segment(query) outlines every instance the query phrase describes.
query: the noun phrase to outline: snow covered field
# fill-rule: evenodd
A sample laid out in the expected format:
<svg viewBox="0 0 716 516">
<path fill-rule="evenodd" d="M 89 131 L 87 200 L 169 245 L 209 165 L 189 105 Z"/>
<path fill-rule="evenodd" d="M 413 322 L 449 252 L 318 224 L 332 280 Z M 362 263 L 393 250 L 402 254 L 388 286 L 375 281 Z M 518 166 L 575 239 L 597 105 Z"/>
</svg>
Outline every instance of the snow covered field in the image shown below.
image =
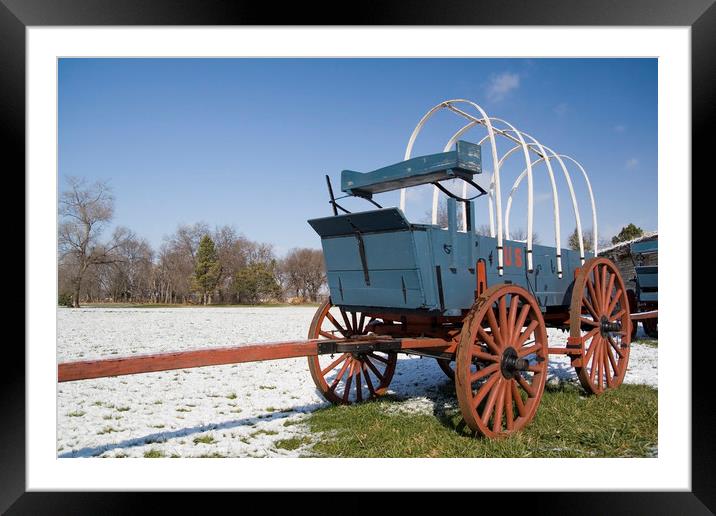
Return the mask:
<svg viewBox="0 0 716 516">
<path fill-rule="evenodd" d="M 58 384 L 57 451 L 59 457 L 143 457 L 146 453 L 185 457 L 214 456 L 245 457 L 296 456 L 310 454 L 310 436 L 301 421 L 310 412 L 327 404 L 316 392 L 304 358 L 171 371 Z M 232 308 L 158 308 L 140 309 L 118 308 L 58 309 L 57 361 L 84 360 L 94 358 L 304 338 L 315 311 L 315 307 Z M 436 386 L 448 381 L 433 359 L 400 356 L 390 391 L 408 399 L 404 403 L 411 411 L 423 410 L 431 414 Z M 637 343 L 632 346 L 625 382 L 657 386 L 657 348 Z M 550 358 L 550 376 L 564 380 L 577 379 L 567 357 Z M 564 345 L 568 334 L 548 329 L 550 347 Z"/>
</svg>

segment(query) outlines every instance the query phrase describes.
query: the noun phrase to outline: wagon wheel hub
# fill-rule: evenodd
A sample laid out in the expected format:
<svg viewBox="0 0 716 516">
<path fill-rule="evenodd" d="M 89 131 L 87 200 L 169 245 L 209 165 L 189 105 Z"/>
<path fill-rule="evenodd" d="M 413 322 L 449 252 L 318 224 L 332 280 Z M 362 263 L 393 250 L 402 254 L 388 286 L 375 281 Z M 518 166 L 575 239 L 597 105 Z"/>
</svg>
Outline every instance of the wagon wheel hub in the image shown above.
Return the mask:
<svg viewBox="0 0 716 516">
<path fill-rule="evenodd" d="M 613 333 L 621 332 L 622 327 L 619 321 L 614 322 L 610 322 L 606 316 L 602 316 L 600 320 L 600 332 L 603 337 L 606 337 Z"/>
<path fill-rule="evenodd" d="M 527 370 L 529 366 L 529 361 L 523 358 L 519 358 L 516 349 L 509 347 L 503 352 L 500 365 L 502 374 L 505 378 L 510 379 L 514 377 L 518 372 Z"/>
</svg>

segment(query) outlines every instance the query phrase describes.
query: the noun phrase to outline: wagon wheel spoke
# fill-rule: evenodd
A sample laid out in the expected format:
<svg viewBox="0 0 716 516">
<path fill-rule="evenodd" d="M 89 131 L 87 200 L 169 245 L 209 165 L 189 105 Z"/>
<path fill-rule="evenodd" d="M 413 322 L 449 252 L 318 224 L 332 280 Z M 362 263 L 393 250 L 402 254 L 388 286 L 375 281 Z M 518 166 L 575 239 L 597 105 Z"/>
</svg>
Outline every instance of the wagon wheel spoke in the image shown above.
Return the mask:
<svg viewBox="0 0 716 516">
<path fill-rule="evenodd" d="M 513 398 L 512 384 L 514 386 L 514 382 L 510 380 L 506 386 L 505 391 L 505 411 L 506 427 L 508 431 L 512 431 L 514 428 Z"/>
<path fill-rule="evenodd" d="M 358 327 L 359 329 L 359 333 L 364 334 L 365 332 L 366 327 L 364 323 L 365 323 L 365 314 L 363 313 L 361 313 Z"/>
<path fill-rule="evenodd" d="M 595 309 L 596 307 L 600 313 L 603 306 L 603 300 L 601 296 L 602 288 L 601 275 L 600 268 L 598 265 L 594 272 L 593 285 L 596 297 L 594 301 L 595 303 Z"/>
<path fill-rule="evenodd" d="M 608 272 L 607 267 L 603 266 L 601 270 L 600 286 L 602 290 L 602 295 L 601 297 L 602 301 L 601 305 L 603 309 L 607 305 L 607 285 L 608 284 L 607 277 Z"/>
<path fill-rule="evenodd" d="M 368 366 L 380 382 L 382 382 L 384 378 L 382 374 L 372 362 L 366 357 L 365 356 L 365 361 Z"/>
<path fill-rule="evenodd" d="M 534 353 L 538 353 L 540 350 L 540 346 L 538 345 L 534 345 L 530 346 L 525 346 L 518 350 L 517 353 L 519 358 L 522 358 L 526 356 Z"/>
<path fill-rule="evenodd" d="M 363 377 L 364 376 L 368 389 L 371 394 L 371 396 L 375 396 L 376 394 L 375 390 L 372 383 L 365 360 L 363 361 L 362 362 L 362 368 L 364 373 Z"/>
<path fill-rule="evenodd" d="M 518 411 L 518 414 L 522 417 L 524 417 L 526 413 L 526 409 L 520 393 L 516 381 L 511 382 L 512 398 L 514 399 L 515 405 Z"/>
<path fill-rule="evenodd" d="M 327 311 L 326 316 L 326 317 L 333 325 L 343 336 L 347 338 L 349 335 L 347 329 L 346 329 L 337 322 L 333 315 L 328 312 Z"/>
<path fill-rule="evenodd" d="M 351 325 L 351 323 L 346 311 L 343 307 L 340 307 L 339 310 L 342 315 L 346 328 L 347 329 L 349 333 L 353 333 L 353 328 Z"/>
<path fill-rule="evenodd" d="M 367 354 L 373 358 L 386 364 L 388 364 L 388 359 L 374 353 L 375 352 L 371 352 Z"/>
<path fill-rule="evenodd" d="M 498 355 L 500 354 L 500 347 L 495 341 L 490 334 L 487 333 L 482 327 L 478 327 L 477 331 L 483 342 L 485 342 L 490 350 L 495 354 Z"/>
<path fill-rule="evenodd" d="M 347 379 L 344 388 L 343 396 L 342 398 L 344 403 L 347 403 L 350 392 L 350 389 L 353 377 L 355 365 L 355 360 L 351 359 L 350 369 L 348 373 Z"/>
<path fill-rule="evenodd" d="M 599 326 L 599 324 L 600 324 L 598 320 L 588 319 L 584 317 L 580 317 L 580 321 L 583 323 L 593 326 Z"/>
<path fill-rule="evenodd" d="M 594 337 L 592 339 L 591 343 L 584 356 L 584 363 L 587 364 L 589 363 L 590 359 L 597 348 L 597 345 L 601 339 L 601 336 L 597 334 L 598 330 L 599 329 L 595 329 Z"/>
<path fill-rule="evenodd" d="M 363 401 L 362 394 L 362 384 L 361 377 L 360 368 L 357 367 L 355 373 L 356 379 L 355 383 L 357 400 L 359 402 Z"/>
<path fill-rule="evenodd" d="M 499 329 L 500 327 L 496 320 L 494 312 L 491 306 L 487 310 L 487 316 L 489 325 L 492 330 L 492 334 L 496 342 L 498 350 L 502 349 L 504 346 L 502 337 Z M 478 332 L 479 332 L 481 328 L 478 328 Z"/>
<path fill-rule="evenodd" d="M 483 361 L 494 362 L 500 362 L 500 356 L 496 354 L 485 353 L 480 345 L 472 344 L 472 350 L 471 355 Z"/>
<path fill-rule="evenodd" d="M 591 370 L 589 373 L 590 381 L 594 382 L 594 378 L 596 371 L 597 360 L 598 356 L 596 352 L 598 349 L 601 342 L 601 335 L 593 339 L 588 351 L 585 356 L 584 360 L 588 365 L 591 358 Z"/>
<path fill-rule="evenodd" d="M 361 332 L 361 328 L 359 328 L 358 323 L 357 313 L 355 312 L 351 312 L 351 320 L 352 328 L 354 331 L 354 333 L 360 334 Z"/>
<path fill-rule="evenodd" d="M 477 408 L 477 407 L 487 394 L 491 392 L 493 386 L 499 379 L 499 375 L 492 375 L 483 385 L 479 387 L 472 400 L 472 404 L 473 408 Z"/>
<path fill-rule="evenodd" d="M 612 388 L 612 375 L 610 369 L 610 365 L 611 363 L 609 359 L 609 346 L 605 345 L 603 347 L 603 356 L 604 356 L 603 360 L 605 376 L 606 384 L 607 388 Z M 614 368 L 615 373 L 617 368 Z"/>
<path fill-rule="evenodd" d="M 624 353 L 620 347 L 615 343 L 613 338 L 610 336 L 608 336 L 607 339 L 612 347 L 617 353 L 620 357 L 622 357 Z"/>
<path fill-rule="evenodd" d="M 502 428 L 502 420 L 504 408 L 505 392 L 505 387 L 507 387 L 507 381 L 501 381 L 497 388 L 499 392 L 496 400 L 495 407 L 495 411 L 492 428 L 494 432 L 499 432 Z"/>
<path fill-rule="evenodd" d="M 495 407 L 499 393 L 502 387 L 502 378 L 496 376 L 497 380 L 491 390 L 489 395 L 488 395 L 486 404 L 482 414 L 482 420 L 483 424 L 487 425 L 489 424 L 489 420 L 493 413 L 495 409 Z"/>
<path fill-rule="evenodd" d="M 477 371 L 477 372 L 470 376 L 470 383 L 473 383 L 479 380 L 496 372 L 500 372 L 500 364 L 495 363 L 488 366 Z"/>
<path fill-rule="evenodd" d="M 336 376 L 331 384 L 329 388 L 330 391 L 335 391 L 336 388 L 343 377 L 347 368 L 349 367 L 351 361 L 350 360 L 346 360 Z"/>
<path fill-rule="evenodd" d="M 604 297 L 605 301 L 605 305 L 608 305 L 608 301 L 612 298 L 612 295 L 616 278 L 616 274 L 609 273 L 609 277 L 608 284 L 605 290 Z M 618 299 L 620 294 L 614 296 L 614 299 Z M 610 310 L 606 310 L 607 313 L 610 313 Z"/>
<path fill-rule="evenodd" d="M 527 328 L 519 337 L 514 343 L 513 347 L 520 348 L 522 345 L 533 333 L 539 324 L 540 321 L 534 320 L 530 322 Z"/>
<path fill-rule="evenodd" d="M 584 305 L 587 309 L 593 318 L 595 320 L 599 320 L 600 318 L 597 312 L 590 301 L 590 300 L 585 297 L 584 296 L 583 303 Z"/>
<path fill-rule="evenodd" d="M 532 385 L 528 382 L 526 380 L 521 374 L 516 374 L 515 378 L 520 387 L 525 390 L 529 397 L 535 396 L 535 392 Z"/>
<path fill-rule="evenodd" d="M 512 340 L 514 335 L 518 335 L 521 328 L 516 328 L 516 321 L 518 310 L 519 297 L 514 295 L 513 295 L 511 299 L 509 310 L 509 314 L 506 329 L 508 333 L 507 340 L 510 341 Z"/>
<path fill-rule="evenodd" d="M 613 370 L 616 376 L 619 372 L 619 368 L 615 357 L 614 356 L 611 346 L 605 346 L 605 347 L 609 361 Z"/>
<path fill-rule="evenodd" d="M 597 296 L 595 291 L 595 287 L 590 278 L 587 278 L 587 287 L 592 306 L 595 313 L 593 314 L 598 320 L 601 306 L 600 300 Z"/>
<path fill-rule="evenodd" d="M 510 337 L 507 320 L 507 309 L 506 296 L 504 296 L 499 299 L 498 306 L 499 328 L 492 327 L 497 332 L 499 332 L 502 342 L 510 342 Z"/>
<path fill-rule="evenodd" d="M 516 322 L 513 326 L 513 331 L 515 335 L 519 335 L 525 323 L 531 307 L 529 304 L 523 304 Z"/>
<path fill-rule="evenodd" d="M 606 310 L 606 314 L 612 314 L 614 310 L 619 302 L 622 295 L 622 289 L 617 289 L 615 294 L 609 305 Z"/>
<path fill-rule="evenodd" d="M 343 353 L 339 358 L 335 360 L 325 368 L 321 370 L 321 374 L 325 375 L 336 367 L 342 362 L 348 358 L 349 354 L 347 353 Z"/>
<path fill-rule="evenodd" d="M 619 319 L 626 314 L 626 310 L 624 309 L 619 310 L 617 313 L 610 316 L 610 322 L 613 322 Z"/>
</svg>

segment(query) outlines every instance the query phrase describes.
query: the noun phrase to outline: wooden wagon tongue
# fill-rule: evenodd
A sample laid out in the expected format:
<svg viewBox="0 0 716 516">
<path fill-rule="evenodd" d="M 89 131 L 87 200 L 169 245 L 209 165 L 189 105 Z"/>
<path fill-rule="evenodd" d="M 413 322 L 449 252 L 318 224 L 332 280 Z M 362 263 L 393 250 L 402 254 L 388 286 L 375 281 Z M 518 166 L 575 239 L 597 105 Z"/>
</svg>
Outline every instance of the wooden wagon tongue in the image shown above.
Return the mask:
<svg viewBox="0 0 716 516">
<path fill-rule="evenodd" d="M 58 382 L 62 382 L 145 373 L 190 368 L 269 360 L 314 356 L 337 353 L 365 353 L 375 351 L 396 351 L 404 349 L 439 348 L 448 348 L 453 343 L 437 338 L 396 338 L 389 336 L 359 336 L 349 339 L 316 339 L 255 344 L 248 344 L 217 348 L 197 349 L 156 354 L 136 355 L 128 357 L 67 362 L 58 364 Z"/>
</svg>

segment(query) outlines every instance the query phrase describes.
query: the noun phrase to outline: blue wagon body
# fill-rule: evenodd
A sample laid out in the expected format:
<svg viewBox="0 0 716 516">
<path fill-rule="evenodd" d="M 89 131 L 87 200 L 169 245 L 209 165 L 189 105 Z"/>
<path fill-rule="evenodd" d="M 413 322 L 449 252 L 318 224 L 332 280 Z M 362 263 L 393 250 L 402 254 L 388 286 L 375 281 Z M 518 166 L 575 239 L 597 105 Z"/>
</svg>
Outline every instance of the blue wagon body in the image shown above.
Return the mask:
<svg viewBox="0 0 716 516">
<path fill-rule="evenodd" d="M 636 297 L 638 302 L 645 303 L 658 303 L 658 266 L 654 265 L 635 265 L 636 279 Z M 632 256 L 642 256 L 658 254 L 658 240 L 650 240 L 643 242 L 639 242 L 631 244 L 631 250 Z"/>
<path fill-rule="evenodd" d="M 496 255 L 496 239 L 467 232 L 457 231 L 453 222 L 447 230 L 435 225 L 409 223 L 398 208 L 387 208 L 310 220 L 310 224 L 321 237 L 331 298 L 335 304 L 356 309 L 383 309 L 420 311 L 434 315 L 457 316 L 474 305 L 479 261 L 484 263 L 487 283 L 507 282 L 522 286 L 534 294 L 544 311 L 551 307 L 566 307 L 570 301 L 569 291 L 574 271 L 580 264 L 579 253 L 569 250 L 562 251 L 564 275 L 560 279 L 556 273 L 556 257 L 554 247 L 533 246 L 534 270 L 530 273 L 527 269 L 525 243 L 516 241 L 504 241 L 505 266 L 503 275 L 499 276 Z"/>
</svg>

